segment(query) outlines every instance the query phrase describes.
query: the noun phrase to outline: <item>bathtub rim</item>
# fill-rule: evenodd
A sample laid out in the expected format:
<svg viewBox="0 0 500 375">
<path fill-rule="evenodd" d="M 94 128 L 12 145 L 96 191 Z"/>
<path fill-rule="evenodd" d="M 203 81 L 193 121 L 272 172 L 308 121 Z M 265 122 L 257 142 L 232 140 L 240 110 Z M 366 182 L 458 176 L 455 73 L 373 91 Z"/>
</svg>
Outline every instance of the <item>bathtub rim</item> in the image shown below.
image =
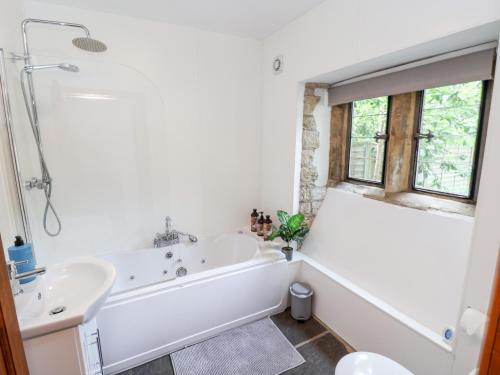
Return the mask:
<svg viewBox="0 0 500 375">
<path fill-rule="evenodd" d="M 193 274 L 199 274 L 228 267 L 242 265 L 260 258 L 269 256 L 269 253 L 276 251 L 281 254 L 277 247 L 270 246 L 276 243 L 264 243 L 262 238 L 255 235 L 249 231 L 239 230 L 206 237 L 200 241 L 214 242 L 225 237 L 238 237 L 242 236 L 251 241 L 254 246 L 253 252 L 251 256 L 245 260 L 238 262 L 211 268 L 200 272 L 191 273 L 182 278 L 188 281 Z M 198 243 L 192 243 L 186 240 L 174 245 L 156 248 L 154 247 L 149 247 L 134 249 L 128 249 L 120 251 L 110 251 L 97 255 L 96 258 L 103 260 L 112 264 L 118 272 L 120 271 L 119 262 L 114 262 L 114 258 L 121 255 L 139 255 L 143 253 L 152 254 L 150 253 L 165 251 L 165 252 L 172 251 L 178 254 L 182 253 L 183 248 L 189 249 L 197 246 Z M 160 286 L 167 282 L 174 282 L 180 278 L 170 278 L 165 280 L 159 280 L 154 282 L 115 292 L 111 290 L 108 296 L 108 300 L 112 297 L 122 294 L 139 290 L 143 288 L 153 287 L 157 286 L 160 290 Z M 178 264 L 184 266 L 189 265 L 182 262 Z M 116 279 L 113 286 L 116 286 Z"/>
</svg>

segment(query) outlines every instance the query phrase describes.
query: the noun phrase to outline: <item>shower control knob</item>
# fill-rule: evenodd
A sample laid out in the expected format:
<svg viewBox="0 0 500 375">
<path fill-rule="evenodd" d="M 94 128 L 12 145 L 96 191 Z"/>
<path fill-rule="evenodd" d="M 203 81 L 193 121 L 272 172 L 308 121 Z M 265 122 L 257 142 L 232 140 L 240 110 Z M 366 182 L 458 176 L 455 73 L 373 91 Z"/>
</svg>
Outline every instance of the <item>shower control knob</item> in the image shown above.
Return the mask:
<svg viewBox="0 0 500 375">
<path fill-rule="evenodd" d="M 44 190 L 48 183 L 45 181 L 41 179 L 34 177 L 29 180 L 25 182 L 25 187 L 29 190 L 33 189 L 35 188 L 40 190 Z"/>
<path fill-rule="evenodd" d="M 170 252 L 167 252 L 165 256 L 166 256 L 167 259 L 169 259 L 173 257 L 173 252 L 169 251 Z"/>
</svg>

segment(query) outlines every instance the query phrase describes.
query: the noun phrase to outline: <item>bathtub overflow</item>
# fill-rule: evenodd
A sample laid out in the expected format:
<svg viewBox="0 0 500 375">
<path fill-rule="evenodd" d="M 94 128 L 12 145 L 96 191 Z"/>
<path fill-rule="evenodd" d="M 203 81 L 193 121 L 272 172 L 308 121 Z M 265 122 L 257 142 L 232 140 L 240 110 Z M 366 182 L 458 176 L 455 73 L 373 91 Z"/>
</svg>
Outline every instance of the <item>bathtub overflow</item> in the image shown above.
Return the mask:
<svg viewBox="0 0 500 375">
<path fill-rule="evenodd" d="M 55 308 L 54 307 L 51 311 L 50 309 L 49 315 L 55 315 L 61 313 L 66 310 L 66 307 L 64 306 L 59 306 Z"/>
<path fill-rule="evenodd" d="M 179 267 L 176 271 L 176 273 L 177 277 L 181 277 L 186 276 L 187 272 L 187 269 L 184 267 Z"/>
<path fill-rule="evenodd" d="M 206 262 L 205 258 L 204 260 L 203 258 L 201 261 L 202 264 L 205 264 Z"/>
<path fill-rule="evenodd" d="M 166 256 L 167 259 L 169 259 L 173 257 L 173 253 L 170 251 L 168 252 L 167 252 L 165 256 Z"/>
<path fill-rule="evenodd" d="M 130 280 L 134 280 L 135 278 L 135 276 L 134 275 L 130 275 L 129 278 Z"/>
</svg>

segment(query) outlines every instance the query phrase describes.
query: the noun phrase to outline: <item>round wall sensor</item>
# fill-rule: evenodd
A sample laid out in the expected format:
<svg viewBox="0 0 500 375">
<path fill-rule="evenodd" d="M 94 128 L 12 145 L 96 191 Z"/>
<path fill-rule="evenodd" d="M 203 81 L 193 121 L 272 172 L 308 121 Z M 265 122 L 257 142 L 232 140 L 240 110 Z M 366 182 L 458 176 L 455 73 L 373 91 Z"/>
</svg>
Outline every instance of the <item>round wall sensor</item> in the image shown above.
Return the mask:
<svg viewBox="0 0 500 375">
<path fill-rule="evenodd" d="M 281 73 L 283 70 L 283 56 L 280 55 L 280 56 L 275 57 L 273 60 L 272 66 L 273 70 L 276 74 Z"/>
</svg>

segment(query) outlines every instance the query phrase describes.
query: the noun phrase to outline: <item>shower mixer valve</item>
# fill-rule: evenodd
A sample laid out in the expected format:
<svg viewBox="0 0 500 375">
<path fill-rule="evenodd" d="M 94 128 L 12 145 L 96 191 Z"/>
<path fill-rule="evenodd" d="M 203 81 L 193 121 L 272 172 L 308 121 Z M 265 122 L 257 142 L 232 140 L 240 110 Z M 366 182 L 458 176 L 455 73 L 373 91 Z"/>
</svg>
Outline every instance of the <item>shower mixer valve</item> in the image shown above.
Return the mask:
<svg viewBox="0 0 500 375">
<path fill-rule="evenodd" d="M 29 180 L 25 182 L 25 186 L 28 190 L 35 189 L 43 190 L 50 184 L 51 180 L 49 179 L 41 179 L 34 177 Z"/>
</svg>

